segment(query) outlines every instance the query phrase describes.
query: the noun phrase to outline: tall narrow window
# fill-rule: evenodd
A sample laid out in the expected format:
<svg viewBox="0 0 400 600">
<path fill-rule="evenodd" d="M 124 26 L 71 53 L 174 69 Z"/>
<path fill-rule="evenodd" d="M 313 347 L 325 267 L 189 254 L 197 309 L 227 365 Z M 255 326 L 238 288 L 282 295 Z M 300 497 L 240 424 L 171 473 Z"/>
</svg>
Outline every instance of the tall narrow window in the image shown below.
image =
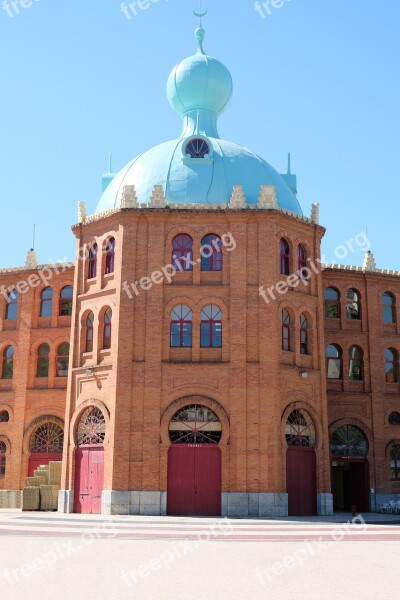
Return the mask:
<svg viewBox="0 0 400 600">
<path fill-rule="evenodd" d="M 396 323 L 396 305 L 394 296 L 390 292 L 385 292 L 382 297 L 383 315 L 383 323 Z"/>
<path fill-rule="evenodd" d="M 342 349 L 338 346 L 334 344 L 328 346 L 326 350 L 327 366 L 327 379 L 342 379 Z"/>
<path fill-rule="evenodd" d="M 201 246 L 201 271 L 222 271 L 223 266 L 222 242 L 220 237 L 214 234 L 209 234 L 202 239 Z"/>
<path fill-rule="evenodd" d="M 309 338 L 308 340 L 309 323 L 307 318 L 303 313 L 300 317 L 300 353 L 305 355 L 309 354 Z"/>
<path fill-rule="evenodd" d="M 116 243 L 114 238 L 110 238 L 107 242 L 105 248 L 106 257 L 105 266 L 105 274 L 109 274 L 114 272 L 115 264 L 115 249 Z"/>
<path fill-rule="evenodd" d="M 353 289 L 349 289 L 347 292 L 346 303 L 346 318 L 349 320 L 358 320 L 361 318 L 360 295 L 357 291 Z"/>
<path fill-rule="evenodd" d="M 90 312 L 86 320 L 86 335 L 85 352 L 92 352 L 93 350 L 93 345 L 94 323 L 94 316 L 92 312 Z"/>
<path fill-rule="evenodd" d="M 41 317 L 52 317 L 52 311 L 53 289 L 50 287 L 46 287 L 41 293 L 40 316 Z"/>
<path fill-rule="evenodd" d="M 56 359 L 56 367 L 57 377 L 68 377 L 69 359 L 70 348 L 69 343 L 64 343 L 59 346 Z"/>
<path fill-rule="evenodd" d="M 49 360 L 50 348 L 48 344 L 43 344 L 38 348 L 37 367 L 37 371 L 36 376 L 39 378 L 47 378 L 49 373 Z"/>
<path fill-rule="evenodd" d="M 340 295 L 338 291 L 334 288 L 327 288 L 324 295 L 325 299 L 325 316 L 328 318 L 340 318 Z"/>
<path fill-rule="evenodd" d="M 307 253 L 303 245 L 299 245 L 298 248 L 298 272 L 300 277 L 308 278 L 308 271 L 305 270 L 308 268 L 307 257 Z"/>
<path fill-rule="evenodd" d="M 400 443 L 392 443 L 390 451 L 391 465 L 391 477 L 392 481 L 400 481 Z"/>
<path fill-rule="evenodd" d="M 179 234 L 173 239 L 172 264 L 180 270 L 187 271 L 193 271 L 193 239 L 189 235 L 185 234 Z"/>
<path fill-rule="evenodd" d="M 2 441 L 0 441 L 0 478 L 4 478 L 5 477 L 6 467 L 6 444 Z"/>
<path fill-rule="evenodd" d="M 88 262 L 88 279 L 92 279 L 96 277 L 97 273 L 97 256 L 98 248 L 96 243 L 91 246 L 91 247 L 89 251 Z"/>
<path fill-rule="evenodd" d="M 363 350 L 358 346 L 352 346 L 349 350 L 349 379 L 355 381 L 360 381 L 364 379 L 363 372 Z"/>
<path fill-rule="evenodd" d="M 386 382 L 391 383 L 398 383 L 399 379 L 399 355 L 396 349 L 390 348 L 385 351 L 385 370 Z"/>
<path fill-rule="evenodd" d="M 285 351 L 291 351 L 291 318 L 289 313 L 285 308 L 282 312 L 282 349 Z"/>
<path fill-rule="evenodd" d="M 72 316 L 73 296 L 73 286 L 66 286 L 61 290 L 60 299 L 60 316 Z"/>
<path fill-rule="evenodd" d="M 8 294 L 7 298 L 7 302 L 5 315 L 5 319 L 8 320 L 16 320 L 18 315 L 18 293 L 15 289 Z"/>
<path fill-rule="evenodd" d="M 104 321 L 103 344 L 103 349 L 110 349 L 111 347 L 112 320 L 112 309 L 108 308 L 105 313 L 104 316 Z"/>
<path fill-rule="evenodd" d="M 290 275 L 290 247 L 287 241 L 283 237 L 280 241 L 280 273 L 286 275 Z"/>
<path fill-rule="evenodd" d="M 217 305 L 209 305 L 204 307 L 201 313 L 201 348 L 222 348 L 222 312 Z"/>
<path fill-rule="evenodd" d="M 171 347 L 177 348 L 192 347 L 192 311 L 188 306 L 182 305 L 178 305 L 171 311 L 171 332 L 170 343 Z"/>
<path fill-rule="evenodd" d="M 2 379 L 10 380 L 13 378 L 14 360 L 14 349 L 11 345 L 7 347 L 3 350 L 2 365 Z"/>
</svg>

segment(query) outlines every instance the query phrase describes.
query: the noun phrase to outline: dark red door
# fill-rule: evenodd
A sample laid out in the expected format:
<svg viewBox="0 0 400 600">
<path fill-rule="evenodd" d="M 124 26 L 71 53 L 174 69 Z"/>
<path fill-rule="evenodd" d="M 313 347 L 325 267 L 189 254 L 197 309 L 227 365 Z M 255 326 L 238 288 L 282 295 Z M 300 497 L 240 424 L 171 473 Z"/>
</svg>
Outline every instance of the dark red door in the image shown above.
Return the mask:
<svg viewBox="0 0 400 600">
<path fill-rule="evenodd" d="M 356 506 L 358 511 L 369 511 L 369 500 L 368 496 L 369 490 L 369 484 L 368 461 L 353 461 L 350 466 L 349 489 L 349 502 L 348 511 L 354 505 Z"/>
<path fill-rule="evenodd" d="M 46 466 L 51 461 L 62 461 L 62 454 L 52 454 L 38 453 L 34 453 L 30 455 L 29 461 L 28 472 L 28 477 L 34 477 L 34 472 L 38 467 L 42 465 Z"/>
<path fill-rule="evenodd" d="M 78 447 L 76 451 L 75 462 L 75 483 L 74 506 L 74 512 L 88 514 L 101 514 L 101 495 L 104 483 L 104 448 L 100 446 L 85 446 L 83 447 Z"/>
<path fill-rule="evenodd" d="M 288 503 L 288 512 L 289 516 L 304 516 L 315 515 L 317 511 L 316 494 L 316 455 L 313 449 L 297 447 L 287 449 L 287 481 Z"/>
<path fill-rule="evenodd" d="M 188 516 L 221 516 L 221 452 L 218 446 L 210 445 L 179 445 L 174 445 L 169 449 L 168 474 L 167 514 L 171 515 Z"/>
</svg>

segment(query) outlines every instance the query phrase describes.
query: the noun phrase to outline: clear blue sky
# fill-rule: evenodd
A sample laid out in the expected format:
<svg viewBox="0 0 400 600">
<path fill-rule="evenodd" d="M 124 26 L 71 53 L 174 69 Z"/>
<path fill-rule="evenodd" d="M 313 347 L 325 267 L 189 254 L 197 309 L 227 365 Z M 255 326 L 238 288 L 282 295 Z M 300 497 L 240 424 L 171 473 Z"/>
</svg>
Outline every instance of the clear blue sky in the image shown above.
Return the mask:
<svg viewBox="0 0 400 600">
<path fill-rule="evenodd" d="M 379 268 L 400 269 L 400 257 L 395 241 L 399 239 L 400 84 L 399 71 L 400 0 L 283 0 L 283 6 L 262 19 L 254 9 L 254 0 L 204 0 L 207 52 L 223 61 L 231 69 L 235 87 L 233 101 L 220 122 L 220 136 L 252 148 L 281 172 L 285 171 L 287 151 L 291 150 L 293 171 L 298 175 L 299 199 L 306 215 L 312 202 L 321 203 L 321 223 L 328 228 L 323 248 L 328 261 L 334 260 L 334 249 L 367 228 Z M 77 200 L 86 200 L 89 214 L 94 212 L 99 197 L 101 173 L 107 169 L 109 151 L 113 152 L 115 169 L 119 169 L 135 155 L 180 133 L 180 122 L 167 103 L 164 84 L 172 67 L 196 48 L 193 33 L 196 23 L 191 11 L 198 6 L 197 0 L 159 0 L 130 20 L 120 11 L 120 0 L 37 0 L 12 18 L 0 6 L 0 40 L 2 93 L 0 97 L 1 267 L 22 265 L 31 243 L 33 222 L 37 228 L 36 247 L 40 262 L 74 257 L 74 239 L 69 227 L 77 221 Z M 342 261 L 349 264 L 362 264 L 362 254 L 359 250 Z"/>
</svg>

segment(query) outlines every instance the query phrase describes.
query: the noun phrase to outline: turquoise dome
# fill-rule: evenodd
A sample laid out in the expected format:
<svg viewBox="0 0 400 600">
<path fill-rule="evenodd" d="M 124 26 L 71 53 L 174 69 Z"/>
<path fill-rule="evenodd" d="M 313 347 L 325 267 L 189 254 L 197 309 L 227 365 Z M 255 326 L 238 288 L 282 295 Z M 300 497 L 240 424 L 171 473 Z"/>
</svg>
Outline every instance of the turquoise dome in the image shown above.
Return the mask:
<svg viewBox="0 0 400 600">
<path fill-rule="evenodd" d="M 183 118 L 183 131 L 179 138 L 156 146 L 136 157 L 111 179 L 107 173 L 106 187 L 95 212 L 100 213 L 120 206 L 125 186 L 134 186 L 139 203 L 148 203 L 156 184 L 163 187 L 167 205 L 192 204 L 228 204 L 235 186 L 242 186 L 248 206 L 257 204 L 262 186 L 275 186 L 278 206 L 301 215 L 302 211 L 296 196 L 296 176 L 289 174 L 281 175 L 263 159 L 245 147 L 220 139 L 217 127 L 218 117 L 225 109 L 232 95 L 233 84 L 230 72 L 221 62 L 206 55 L 203 49 L 204 31 L 201 25 L 195 32 L 198 46 L 195 54 L 179 63 L 172 71 L 168 79 L 167 94 L 171 106 Z M 200 154 L 193 151 L 192 145 L 204 147 Z"/>
</svg>

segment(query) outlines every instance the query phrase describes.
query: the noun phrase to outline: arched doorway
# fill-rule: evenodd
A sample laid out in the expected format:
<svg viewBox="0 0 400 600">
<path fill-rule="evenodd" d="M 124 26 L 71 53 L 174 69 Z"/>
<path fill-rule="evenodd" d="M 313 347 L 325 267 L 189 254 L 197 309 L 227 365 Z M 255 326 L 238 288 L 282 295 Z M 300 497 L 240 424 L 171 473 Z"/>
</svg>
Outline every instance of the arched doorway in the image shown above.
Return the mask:
<svg viewBox="0 0 400 600">
<path fill-rule="evenodd" d="M 369 497 L 369 466 L 367 458 L 369 446 L 367 438 L 361 429 L 353 425 L 344 425 L 335 430 L 331 438 L 332 478 L 332 486 L 334 510 L 348 512 L 354 504 L 358 511 L 368 511 L 370 506 Z"/>
<path fill-rule="evenodd" d="M 28 471 L 28 476 L 33 477 L 36 469 L 41 465 L 47 465 L 51 461 L 62 461 L 64 434 L 62 427 L 53 421 L 45 421 L 36 428 L 32 434 L 29 447 L 30 453 Z"/>
<path fill-rule="evenodd" d="M 169 434 L 171 445 L 168 456 L 168 480 L 167 515 L 194 516 L 221 516 L 221 452 L 218 445 L 222 434 L 222 427 L 219 418 L 212 410 L 205 406 L 194 404 L 182 408 L 174 415 L 169 424 Z"/>
<path fill-rule="evenodd" d="M 101 496 L 104 484 L 104 449 L 103 445 L 105 436 L 105 419 L 103 413 L 99 408 L 91 406 L 84 411 L 79 421 L 77 431 L 77 447 L 75 453 L 75 475 L 74 512 L 88 514 L 101 514 Z"/>
<path fill-rule="evenodd" d="M 316 468 L 316 456 L 315 452 L 316 434 L 314 423 L 310 415 L 302 409 L 296 409 L 289 416 L 286 423 L 285 436 L 287 445 L 286 470 L 288 501 L 288 516 L 304 516 L 315 515 L 317 511 Z"/>
</svg>

